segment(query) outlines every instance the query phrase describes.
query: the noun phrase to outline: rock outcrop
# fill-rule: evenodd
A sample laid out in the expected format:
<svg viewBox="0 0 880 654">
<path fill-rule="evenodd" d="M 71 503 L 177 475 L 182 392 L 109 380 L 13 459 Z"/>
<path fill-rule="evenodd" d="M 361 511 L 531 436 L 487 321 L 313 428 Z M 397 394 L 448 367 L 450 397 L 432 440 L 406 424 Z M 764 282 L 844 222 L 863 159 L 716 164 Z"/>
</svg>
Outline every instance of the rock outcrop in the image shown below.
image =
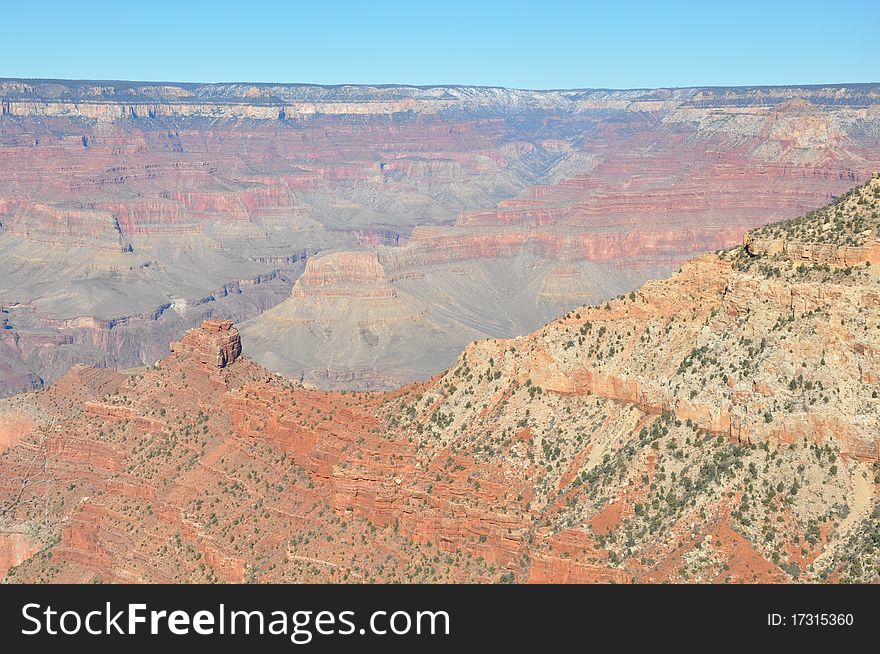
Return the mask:
<svg viewBox="0 0 880 654">
<path fill-rule="evenodd" d="M 0 89 L 0 397 L 50 383 L 77 362 L 120 369 L 149 366 L 168 354 L 167 344 L 208 318 L 250 321 L 287 299 L 308 258 L 345 251 L 374 251 L 392 292 L 415 307 L 417 329 L 385 338 L 355 321 L 324 334 L 317 330 L 302 358 L 271 356 L 297 337 L 264 323 L 250 350 L 264 365 L 330 388 L 385 388 L 433 375 L 451 364 L 467 340 L 523 335 L 577 305 L 605 300 L 674 270 L 691 255 L 737 244 L 750 228 L 819 207 L 878 167 L 878 86 L 539 92 L 450 86 L 441 88 L 226 84 L 220 85 L 2 80 Z M 421 366 L 412 366 L 414 346 L 396 348 L 396 340 L 443 343 Z M 874 256 L 844 243 L 845 252 L 808 257 L 869 261 Z M 338 340 L 365 345 L 349 357 L 333 358 Z M 335 292 L 327 285 L 322 296 L 327 314 Z M 423 315 L 427 305 L 444 315 Z"/>
<path fill-rule="evenodd" d="M 547 583 L 877 581 L 880 474 L 880 336 L 880 283 L 876 266 L 834 267 L 736 247 L 690 260 L 674 275 L 600 305 L 579 307 L 527 336 L 472 342 L 447 371 L 427 381 L 384 393 L 314 391 L 274 375 L 240 354 L 234 326 L 214 320 L 188 333 L 162 362 L 128 377 L 81 366 L 45 390 L 0 401 L 0 414 L 20 417 L 0 464 L 0 560 L 9 581 L 421 581 L 458 581 Z M 880 209 L 875 180 L 851 193 L 857 207 L 839 227 Z M 344 257 L 313 267 L 313 286 L 344 273 Z M 825 219 L 814 213 L 795 224 L 808 234 Z M 379 272 L 350 275 L 372 289 Z M 791 230 L 794 224 L 781 223 L 768 229 Z"/>
<path fill-rule="evenodd" d="M 393 299 L 396 295 L 375 252 L 362 252 L 355 251 L 333 253 L 309 259 L 303 272 L 294 286 L 292 297 L 296 299 L 314 298 L 320 296 L 333 298 L 338 297 L 354 297 L 374 299 Z"/>
<path fill-rule="evenodd" d="M 200 328 L 189 330 L 180 341 L 171 344 L 171 352 L 210 368 L 223 368 L 235 361 L 241 353 L 241 344 L 238 332 L 233 326 L 232 321 L 224 320 L 208 320 L 203 322 Z"/>
</svg>

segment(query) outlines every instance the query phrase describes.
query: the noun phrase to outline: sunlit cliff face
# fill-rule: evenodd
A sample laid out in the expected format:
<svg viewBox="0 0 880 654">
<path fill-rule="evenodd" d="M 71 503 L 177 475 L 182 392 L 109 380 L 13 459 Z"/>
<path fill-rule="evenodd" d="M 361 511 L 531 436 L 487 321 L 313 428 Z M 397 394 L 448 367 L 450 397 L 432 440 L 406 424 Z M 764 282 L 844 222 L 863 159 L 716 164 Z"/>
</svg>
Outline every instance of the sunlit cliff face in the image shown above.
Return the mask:
<svg viewBox="0 0 880 654">
<path fill-rule="evenodd" d="M 880 374 L 880 279 L 877 271 L 878 179 L 873 179 L 822 210 L 749 232 L 742 245 L 693 258 L 672 275 L 598 305 L 578 307 L 533 332 L 513 339 L 483 339 L 468 345 L 447 370 L 427 381 L 380 393 L 313 391 L 261 368 L 241 351 L 237 328 L 227 322 L 210 321 L 186 333 L 159 364 L 125 374 L 78 365 L 47 389 L 0 401 L 6 443 L 0 457 L 0 560 L 9 581 L 210 581 L 751 582 L 877 581 L 880 468 L 877 385 Z M 322 288 L 341 268 L 318 266 L 302 284 Z M 360 279 L 373 289 L 377 276 Z"/>
<path fill-rule="evenodd" d="M 168 354 L 168 344 L 205 319 L 230 319 L 241 325 L 244 347 L 259 364 L 321 388 L 386 389 L 430 377 L 452 364 L 468 341 L 522 335 L 582 304 L 604 301 L 672 271 L 693 254 L 735 245 L 749 228 L 809 211 L 861 181 L 880 164 L 875 141 L 878 99 L 877 87 L 538 92 L 477 88 L 343 87 L 45 82 L 5 81 L 0 90 L 0 396 L 39 387 L 81 362 L 122 369 L 151 365 Z M 322 292 L 295 282 L 309 270 L 336 269 Z M 364 275 L 375 277 L 387 300 L 358 282 Z"/>
</svg>

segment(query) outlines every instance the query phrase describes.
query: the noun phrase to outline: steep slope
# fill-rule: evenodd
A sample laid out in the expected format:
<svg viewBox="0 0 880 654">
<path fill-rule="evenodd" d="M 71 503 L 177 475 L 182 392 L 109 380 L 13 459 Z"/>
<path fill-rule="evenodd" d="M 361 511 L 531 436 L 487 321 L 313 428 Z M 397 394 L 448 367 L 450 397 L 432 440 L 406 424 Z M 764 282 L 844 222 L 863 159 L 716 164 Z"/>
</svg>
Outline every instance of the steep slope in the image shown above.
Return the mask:
<svg viewBox="0 0 880 654">
<path fill-rule="evenodd" d="M 414 296 L 400 292 L 386 273 L 375 252 L 341 252 L 309 259 L 304 272 L 295 283 L 291 298 L 264 313 L 260 318 L 244 325 L 242 331 L 247 349 L 259 364 L 288 376 L 294 376 L 311 385 L 350 388 L 397 387 L 414 380 L 430 377 L 445 360 L 454 360 L 464 342 L 480 337 L 480 333 L 457 321 L 433 315 L 427 303 Z"/>
<path fill-rule="evenodd" d="M 663 265 L 645 265 L 637 271 L 622 271 L 614 266 L 561 256 L 556 259 L 534 252 L 532 243 L 524 242 L 498 253 L 446 252 L 441 263 L 413 254 L 414 246 L 331 253 L 310 258 L 294 287 L 290 298 L 241 325 L 242 338 L 250 356 L 264 367 L 318 388 L 371 390 L 390 389 L 428 378 L 452 364 L 468 342 L 488 337 L 515 336 L 530 331 L 586 299 L 597 301 L 616 295 L 649 276 L 662 274 Z"/>
<path fill-rule="evenodd" d="M 5 400 L 0 410 L 18 425 L 0 459 L 2 551 L 9 581 L 121 581 L 250 580 L 625 582 L 877 581 L 880 573 L 880 401 L 877 396 L 880 371 L 880 284 L 876 211 L 880 206 L 880 178 L 876 177 L 826 210 L 750 233 L 742 246 L 695 258 L 670 277 L 602 305 L 579 308 L 524 337 L 473 342 L 446 373 L 389 393 L 335 393 L 303 389 L 238 356 L 238 335 L 228 323 L 210 323 L 188 335 L 161 364 L 133 377 L 81 367 L 47 390 Z M 848 254 L 815 261 L 812 247 L 768 253 L 754 246 L 768 234 L 807 243 L 812 234 L 864 253 L 857 263 Z M 372 277 L 363 283 L 386 289 Z"/>
<path fill-rule="evenodd" d="M 533 91 L 464 87 L 160 84 L 42 80 L 0 80 L 0 370 L 0 396 L 52 382 L 78 361 L 121 369 L 149 365 L 168 354 L 168 343 L 208 318 L 258 322 L 262 313 L 289 298 L 308 257 L 343 251 L 376 251 L 399 297 L 421 308 L 448 294 L 450 301 L 416 329 L 400 328 L 401 348 L 381 338 L 373 348 L 350 349 L 352 366 L 329 355 L 335 342 L 358 343 L 360 330 L 355 320 L 313 340 L 312 351 L 271 362 L 266 354 L 305 340 L 264 324 L 251 352 L 280 372 L 303 374 L 322 386 L 382 387 L 446 368 L 464 341 L 446 337 L 449 325 L 467 324 L 466 338 L 517 336 L 580 304 L 603 300 L 670 272 L 692 255 L 736 244 L 750 227 L 801 214 L 860 182 L 880 164 L 878 85 L 766 88 Z M 438 334 L 440 345 L 417 371 L 410 356 L 425 333 Z M 502 310 L 512 287 L 516 301 Z"/>
</svg>

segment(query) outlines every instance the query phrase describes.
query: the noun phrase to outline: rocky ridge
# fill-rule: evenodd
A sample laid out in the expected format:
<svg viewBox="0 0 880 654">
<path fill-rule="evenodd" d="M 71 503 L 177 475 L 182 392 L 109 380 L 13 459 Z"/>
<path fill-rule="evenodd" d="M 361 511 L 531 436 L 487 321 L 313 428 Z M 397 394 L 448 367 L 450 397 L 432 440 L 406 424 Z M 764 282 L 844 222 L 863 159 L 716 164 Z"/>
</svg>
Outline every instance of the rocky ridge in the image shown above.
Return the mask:
<svg viewBox="0 0 880 654">
<path fill-rule="evenodd" d="M 387 388 L 435 374 L 451 364 L 468 339 L 522 335 L 577 305 L 605 300 L 673 270 L 691 255 L 735 244 L 754 226 L 797 216 L 864 180 L 880 163 L 875 135 L 880 118 L 877 85 L 697 89 L 529 91 L 498 88 L 241 84 L 215 85 L 6 79 L 0 87 L 0 396 L 52 382 L 78 361 L 121 369 L 149 365 L 168 354 L 168 344 L 207 318 L 243 322 L 246 347 L 263 364 L 327 388 Z M 403 325 L 414 310 L 422 319 L 388 339 L 376 333 L 369 314 L 308 337 L 260 317 L 281 302 L 289 315 L 293 286 L 310 256 L 374 250 L 404 310 L 394 318 Z M 419 370 L 410 365 L 412 347 L 428 333 L 442 344 Z M 288 342 L 311 348 L 306 359 L 270 358 Z M 449 310 L 430 310 L 436 298 L 448 298 Z M 340 342 L 352 344 L 340 358 L 331 357 Z"/>
<path fill-rule="evenodd" d="M 233 329 L 233 321 L 219 320 L 210 320 L 203 322 L 199 331 L 190 331 L 185 334 L 182 340 L 171 344 L 171 352 L 185 357 L 205 366 L 215 368 L 223 368 L 235 361 L 241 353 L 241 343 L 237 330 Z"/>
<path fill-rule="evenodd" d="M 280 581 L 687 582 L 876 581 L 880 572 L 878 352 L 880 285 L 876 266 L 820 263 L 738 247 L 691 259 L 679 272 L 603 304 L 575 309 L 528 336 L 473 342 L 448 371 L 428 381 L 385 393 L 337 393 L 305 389 L 229 352 L 235 328 L 214 323 L 189 333 L 170 357 L 134 376 L 80 367 L 46 390 L 2 401 L 0 411 L 21 426 L 0 457 L 1 555 L 12 581 Z M 859 217 L 870 214 L 876 179 L 850 194 Z"/>
</svg>

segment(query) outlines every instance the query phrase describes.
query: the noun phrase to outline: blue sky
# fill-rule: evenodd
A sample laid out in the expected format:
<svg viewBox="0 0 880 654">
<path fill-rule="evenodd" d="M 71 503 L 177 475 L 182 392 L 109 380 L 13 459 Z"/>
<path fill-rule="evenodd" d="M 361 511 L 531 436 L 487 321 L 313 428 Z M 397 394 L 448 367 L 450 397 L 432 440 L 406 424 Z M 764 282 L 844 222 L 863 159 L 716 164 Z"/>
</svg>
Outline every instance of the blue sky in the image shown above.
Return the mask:
<svg viewBox="0 0 880 654">
<path fill-rule="evenodd" d="M 258 81 L 336 83 L 480 84 L 525 88 L 635 87 L 880 82 L 880 13 L 876 1 L 816 2 L 739 2 L 644 2 L 624 0 L 609 2 L 490 2 L 447 0 L 294 1 L 216 1 L 116 0 L 112 2 L 7 2 L 2 11 L 0 77 L 29 77 L 187 81 Z"/>
</svg>

